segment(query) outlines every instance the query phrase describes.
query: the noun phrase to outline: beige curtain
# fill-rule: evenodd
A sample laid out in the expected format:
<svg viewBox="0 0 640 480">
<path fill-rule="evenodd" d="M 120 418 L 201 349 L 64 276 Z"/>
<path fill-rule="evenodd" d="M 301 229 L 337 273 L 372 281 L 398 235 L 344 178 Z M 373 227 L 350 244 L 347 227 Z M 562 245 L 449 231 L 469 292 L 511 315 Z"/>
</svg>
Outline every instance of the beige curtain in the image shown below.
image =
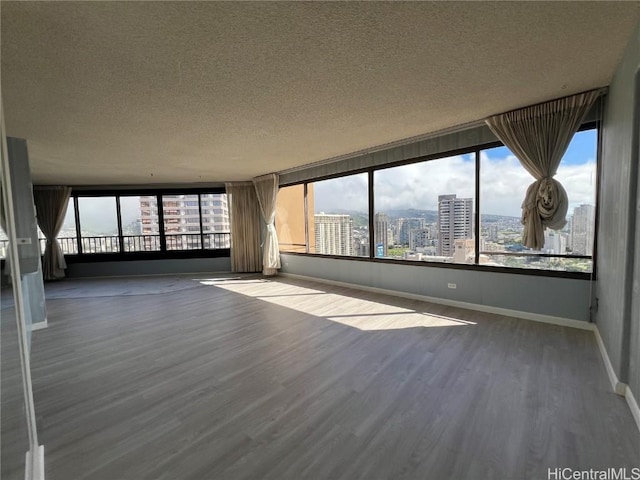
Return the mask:
<svg viewBox="0 0 640 480">
<path fill-rule="evenodd" d="M 259 272 L 261 268 L 260 245 L 260 209 L 253 182 L 234 182 L 225 184 L 229 204 L 231 228 L 231 267 L 233 272 Z"/>
<path fill-rule="evenodd" d="M 264 240 L 262 253 L 263 263 L 263 275 L 268 276 L 277 275 L 277 270 L 281 267 L 278 240 L 274 222 L 275 222 L 276 201 L 278 190 L 278 174 L 269 174 L 264 176 L 254 178 L 253 181 L 259 203 L 262 216 L 265 226 Z"/>
<path fill-rule="evenodd" d="M 561 229 L 566 223 L 568 200 L 566 192 L 561 184 L 553 178 L 560 162 L 574 134 L 580 126 L 589 110 L 599 95 L 599 91 L 593 91 L 493 116 L 485 120 L 495 135 L 516 155 L 523 167 L 536 179 L 527 190 L 522 206 L 522 222 L 524 226 L 523 242 L 524 246 L 538 250 L 544 246 L 544 228 Z"/>
<path fill-rule="evenodd" d="M 46 280 L 53 280 L 65 277 L 66 262 L 61 248 L 56 238 L 63 224 L 71 191 L 70 187 L 58 186 L 46 186 L 42 187 L 36 186 L 33 191 L 35 205 L 38 225 L 46 238 L 46 245 L 43 260 L 43 278 Z"/>
</svg>

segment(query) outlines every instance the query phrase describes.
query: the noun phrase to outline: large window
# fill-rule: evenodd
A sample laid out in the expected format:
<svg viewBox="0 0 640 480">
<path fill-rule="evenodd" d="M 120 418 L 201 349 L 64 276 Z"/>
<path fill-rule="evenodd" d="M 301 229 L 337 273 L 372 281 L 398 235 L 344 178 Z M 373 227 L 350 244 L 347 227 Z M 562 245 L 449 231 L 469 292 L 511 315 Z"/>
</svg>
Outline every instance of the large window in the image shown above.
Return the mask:
<svg viewBox="0 0 640 480">
<path fill-rule="evenodd" d="M 64 221 L 58 236 L 58 241 L 64 254 L 77 254 L 78 249 L 77 244 L 77 239 L 75 215 L 75 199 L 72 197 L 69 199 Z M 0 227 L 0 258 L 6 258 L 8 243 L 8 238 Z M 46 246 L 46 240 L 41 230 L 37 227 L 38 236 L 40 244 L 41 252 L 43 254 Z"/>
<path fill-rule="evenodd" d="M 545 230 L 545 246 L 539 251 L 533 251 L 522 246 L 523 226 L 521 222 L 521 204 L 527 189 L 533 179 L 520 164 L 516 157 L 505 146 L 481 151 L 481 197 L 480 264 L 500 266 L 590 272 L 592 267 L 595 215 L 597 130 L 586 130 L 575 135 L 559 166 L 556 177 L 562 184 L 567 192 L 569 203 L 566 225 L 561 231 Z"/>
<path fill-rule="evenodd" d="M 116 196 L 105 196 L 103 197 L 82 197 L 78 198 L 78 204 L 80 227 L 82 242 L 82 253 L 110 253 L 119 252 L 120 248 L 118 230 L 119 232 L 116 200 Z"/>
<path fill-rule="evenodd" d="M 0 258 L 6 258 L 7 254 L 8 244 L 8 238 L 4 231 L 0 227 Z"/>
<path fill-rule="evenodd" d="M 119 197 L 123 239 L 123 248 L 125 252 L 150 251 L 159 251 L 161 248 L 159 226 L 159 217 L 156 196 L 126 196 Z"/>
<path fill-rule="evenodd" d="M 75 212 L 76 210 L 75 205 L 76 199 L 70 196 L 67 206 L 67 208 L 62 227 L 58 235 L 58 241 L 64 254 L 66 255 L 71 254 L 77 254 L 78 252 L 77 233 Z"/>
<path fill-rule="evenodd" d="M 521 205 L 527 188 L 534 180 L 506 147 L 474 148 L 457 155 L 386 167 L 372 167 L 362 173 L 283 187 L 279 196 L 276 222 L 282 245 L 281 251 L 416 262 L 469 264 L 489 267 L 548 270 L 582 273 L 592 272 L 595 225 L 597 130 L 592 128 L 576 133 L 558 169 L 556 177 L 566 189 L 569 200 L 566 226 L 558 231 L 546 230 L 544 247 L 538 251 L 525 248 L 522 243 Z M 372 175 L 372 192 L 368 187 Z"/>
<path fill-rule="evenodd" d="M 193 251 L 201 251 L 197 256 L 216 256 L 220 254 L 203 252 L 207 250 L 225 250 L 230 248 L 230 221 L 227 194 L 220 191 L 202 191 L 198 189 L 190 192 L 150 191 L 73 192 L 70 198 L 62 227 L 57 238 L 65 255 L 96 255 L 127 254 L 127 258 L 161 258 L 169 250 L 176 259 L 194 255 Z M 0 229 L 0 258 L 5 258 L 8 241 Z M 43 235 L 38 228 L 42 251 L 46 245 Z M 191 253 L 179 253 L 187 250 Z M 145 252 L 151 255 L 142 256 Z"/>
<path fill-rule="evenodd" d="M 164 224 L 164 231 L 166 240 L 167 250 L 190 250 L 202 248 L 201 227 L 201 221 L 198 203 L 198 195 L 163 195 L 162 200 Z"/>
<path fill-rule="evenodd" d="M 228 202 L 226 194 L 219 193 L 211 194 L 200 194 L 200 200 L 201 214 L 202 218 L 203 246 L 206 249 L 230 248 L 230 238 L 228 232 L 230 232 L 230 223 Z"/>
<path fill-rule="evenodd" d="M 98 254 L 134 254 L 172 251 L 217 250 L 230 248 L 229 213 L 226 194 L 217 192 L 173 193 L 142 192 L 115 194 L 76 192 L 70 199 L 64 223 L 58 238 L 64 253 L 68 255 L 79 254 L 85 255 Z M 79 243 L 76 231 L 81 234 Z M 0 251 L 3 244 L 0 240 Z"/>
<path fill-rule="evenodd" d="M 432 261 L 462 263 L 475 263 L 474 221 L 475 189 L 475 154 L 457 156 L 374 171 L 374 235 L 374 257 L 416 261 Z"/>
<path fill-rule="evenodd" d="M 313 235 L 309 235 L 309 253 L 314 253 L 345 256 L 369 256 L 368 174 L 359 174 L 321 181 L 310 184 L 307 194 L 308 202 L 308 211 L 314 214 L 308 218 L 308 222 L 313 224 Z"/>
</svg>

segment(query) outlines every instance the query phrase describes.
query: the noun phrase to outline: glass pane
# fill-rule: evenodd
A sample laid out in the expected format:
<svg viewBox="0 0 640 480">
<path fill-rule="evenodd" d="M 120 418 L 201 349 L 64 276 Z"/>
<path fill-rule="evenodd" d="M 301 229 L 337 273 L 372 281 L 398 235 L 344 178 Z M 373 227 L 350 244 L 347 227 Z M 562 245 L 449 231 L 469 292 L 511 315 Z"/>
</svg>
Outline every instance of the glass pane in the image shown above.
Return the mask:
<svg viewBox="0 0 640 480">
<path fill-rule="evenodd" d="M 367 173 L 320 181 L 308 185 L 308 212 L 314 212 L 313 218 L 309 218 L 309 222 L 314 224 L 309 236 L 310 243 L 309 252 L 321 254 L 355 256 L 369 256 L 368 207 L 368 181 Z"/>
<path fill-rule="evenodd" d="M 281 188 L 278 193 L 276 205 L 276 228 L 281 252 L 295 252 L 306 253 L 306 245 L 304 211 L 304 184 Z M 310 237 L 316 233 L 314 227 L 310 232 Z"/>
<path fill-rule="evenodd" d="M 164 222 L 164 228 L 167 250 L 185 250 L 202 249 L 200 230 L 200 218 L 197 193 L 189 195 L 162 195 Z"/>
<path fill-rule="evenodd" d="M 0 230 L 0 258 L 3 258 L 2 259 L 6 258 L 8 245 L 8 238 L 4 231 L 1 227 Z"/>
<path fill-rule="evenodd" d="M 119 251 L 119 244 L 116 205 L 116 200 L 114 196 L 107 197 L 79 197 L 78 200 L 83 254 L 102 253 L 113 253 Z"/>
<path fill-rule="evenodd" d="M 226 193 L 208 193 L 200 195 L 202 215 L 202 223 L 204 235 L 205 248 L 209 249 L 226 248 L 230 248 L 230 223 L 229 216 L 228 201 Z"/>
<path fill-rule="evenodd" d="M 592 261 L 588 259 L 548 258 L 528 258 L 525 254 L 533 255 L 546 254 L 562 256 L 571 255 L 592 255 L 595 222 L 597 132 L 595 129 L 576 133 L 560 164 L 556 176 L 567 192 L 569 203 L 566 226 L 557 231 L 546 229 L 545 234 L 545 243 L 541 251 L 534 251 L 522 245 L 523 227 L 521 221 L 521 205 L 528 187 L 535 180 L 520 164 L 510 150 L 505 147 L 482 150 L 481 155 L 481 252 L 480 263 L 501 266 L 588 272 L 592 270 Z"/>
<path fill-rule="evenodd" d="M 67 209 L 62 227 L 58 235 L 58 241 L 64 254 L 77 254 L 77 236 L 75 214 L 75 200 L 72 196 L 68 201 Z"/>
<path fill-rule="evenodd" d="M 67 208 L 63 225 L 59 233 L 57 238 L 64 254 L 77 254 L 77 247 L 75 221 L 75 216 L 74 205 L 75 201 L 73 197 L 70 197 L 68 201 Z M 37 230 L 41 252 L 43 255 L 46 247 L 46 237 L 38 225 Z"/>
<path fill-rule="evenodd" d="M 46 238 L 44 234 L 41 230 L 39 226 L 40 225 L 36 225 L 37 232 L 40 249 L 42 255 L 44 255 L 44 253 L 46 246 Z"/>
<path fill-rule="evenodd" d="M 567 216 L 567 224 L 562 233 L 568 234 L 567 253 L 591 256 L 593 252 L 595 225 L 596 186 L 597 172 L 596 166 L 597 150 L 597 130 L 593 129 L 576 133 L 558 169 L 556 177 L 563 185 L 569 198 L 569 206 Z"/>
<path fill-rule="evenodd" d="M 125 252 L 148 251 L 159 251 L 160 247 L 159 220 L 157 204 L 157 198 L 154 194 L 149 196 L 120 196 L 121 219 L 123 234 L 123 249 Z"/>
<path fill-rule="evenodd" d="M 475 161 L 473 154 L 468 154 L 374 171 L 374 201 L 375 257 L 416 261 L 435 261 L 451 263 L 475 263 L 474 219 Z"/>
</svg>

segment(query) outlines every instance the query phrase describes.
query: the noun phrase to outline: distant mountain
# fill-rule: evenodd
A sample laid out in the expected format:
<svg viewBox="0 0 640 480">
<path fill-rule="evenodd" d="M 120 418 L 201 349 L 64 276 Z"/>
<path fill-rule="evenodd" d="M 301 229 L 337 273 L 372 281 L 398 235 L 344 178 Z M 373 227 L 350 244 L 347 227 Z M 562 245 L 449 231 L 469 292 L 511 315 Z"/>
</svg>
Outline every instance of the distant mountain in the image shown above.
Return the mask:
<svg viewBox="0 0 640 480">
<path fill-rule="evenodd" d="M 396 209 L 382 212 L 387 214 L 392 221 L 399 218 L 421 218 L 425 219 L 426 223 L 435 223 L 437 220 L 437 211 L 433 210 L 409 209 Z"/>
<path fill-rule="evenodd" d="M 394 209 L 380 212 L 388 215 L 391 221 L 401 218 L 421 218 L 425 219 L 426 223 L 436 223 L 438 212 L 434 210 L 408 209 Z M 368 215 L 364 212 L 342 209 L 336 209 L 330 213 L 349 215 L 353 218 L 354 226 L 364 226 L 368 225 Z M 505 216 L 501 215 L 483 214 L 480 219 L 484 223 L 498 223 L 520 221 L 520 217 Z"/>
<path fill-rule="evenodd" d="M 499 223 L 509 221 L 516 221 L 518 222 L 522 219 L 519 217 L 507 216 L 487 214 L 481 214 L 481 221 L 484 223 Z"/>
<path fill-rule="evenodd" d="M 351 210 L 337 209 L 330 212 L 331 213 L 344 215 L 348 215 L 352 217 L 354 227 L 368 227 L 368 214 L 364 212 L 360 212 Z M 324 213 L 329 213 L 328 211 Z"/>
</svg>

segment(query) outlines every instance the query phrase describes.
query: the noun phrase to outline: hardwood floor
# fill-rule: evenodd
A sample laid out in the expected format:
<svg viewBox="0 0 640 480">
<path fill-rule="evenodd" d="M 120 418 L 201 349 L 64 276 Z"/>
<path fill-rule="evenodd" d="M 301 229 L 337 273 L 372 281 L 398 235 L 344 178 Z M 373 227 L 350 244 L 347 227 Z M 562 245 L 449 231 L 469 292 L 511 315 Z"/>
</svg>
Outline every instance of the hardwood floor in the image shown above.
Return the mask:
<svg viewBox="0 0 640 480">
<path fill-rule="evenodd" d="M 41 440 L 44 445 L 48 480 L 86 479 L 494 479 L 547 478 L 547 468 L 570 467 L 579 469 L 640 466 L 640 436 L 624 399 L 611 392 L 592 332 L 584 331 L 290 279 L 268 280 L 249 276 L 228 279 L 180 280 L 180 289 L 165 289 L 155 295 L 129 284 L 126 295 L 104 296 L 105 280 L 96 283 L 92 294 L 91 280 L 82 282 L 82 298 L 73 298 L 79 281 L 63 282 L 56 287 L 70 292 L 48 300 L 49 328 L 34 333 L 32 363 L 35 401 Z"/>
</svg>

